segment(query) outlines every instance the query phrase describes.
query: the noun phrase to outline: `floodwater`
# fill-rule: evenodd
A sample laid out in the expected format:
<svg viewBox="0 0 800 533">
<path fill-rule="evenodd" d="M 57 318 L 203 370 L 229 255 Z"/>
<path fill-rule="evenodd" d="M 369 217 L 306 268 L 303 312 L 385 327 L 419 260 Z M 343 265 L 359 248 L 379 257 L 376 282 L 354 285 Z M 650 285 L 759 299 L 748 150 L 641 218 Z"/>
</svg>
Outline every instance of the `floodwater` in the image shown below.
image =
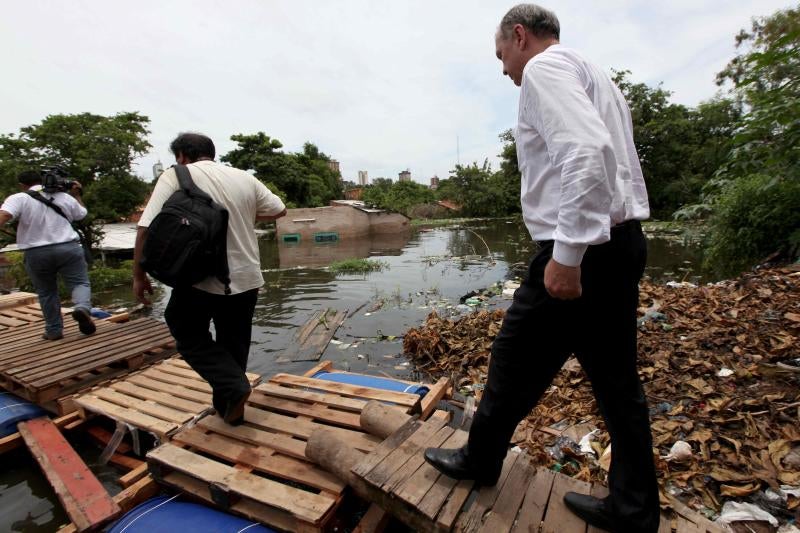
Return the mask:
<svg viewBox="0 0 800 533">
<path fill-rule="evenodd" d="M 432 310 L 447 316 L 472 311 L 460 303 L 461 297 L 519 276 L 536 248 L 519 218 L 495 220 L 481 220 L 460 224 L 350 242 L 292 245 L 263 239 L 260 244 L 265 284 L 259 296 L 255 313 L 249 371 L 268 376 L 278 372 L 302 373 L 316 362 L 291 362 L 295 333 L 318 309 L 347 310 L 350 314 L 323 355 L 339 369 L 415 380 L 422 379 L 402 353 L 402 335 L 408 328 L 420 325 Z M 67 519 L 43 475 L 24 449 L 0 456 L 0 531 L 53 531 Z M 674 235 L 650 235 L 648 275 L 657 280 L 706 281 L 696 268 L 701 251 Z M 386 264 L 382 271 L 363 275 L 335 274 L 325 268 L 330 262 L 353 257 L 368 257 Z M 109 309 L 134 306 L 129 286 L 95 295 L 95 305 Z M 149 314 L 160 319 L 169 296 L 168 289 L 158 288 Z M 91 443 L 80 441 L 73 443 L 91 467 L 99 452 Z M 109 491 L 116 491 L 113 468 L 94 468 Z M 506 306 L 511 302 L 498 295 L 488 299 L 488 306 Z"/>
</svg>

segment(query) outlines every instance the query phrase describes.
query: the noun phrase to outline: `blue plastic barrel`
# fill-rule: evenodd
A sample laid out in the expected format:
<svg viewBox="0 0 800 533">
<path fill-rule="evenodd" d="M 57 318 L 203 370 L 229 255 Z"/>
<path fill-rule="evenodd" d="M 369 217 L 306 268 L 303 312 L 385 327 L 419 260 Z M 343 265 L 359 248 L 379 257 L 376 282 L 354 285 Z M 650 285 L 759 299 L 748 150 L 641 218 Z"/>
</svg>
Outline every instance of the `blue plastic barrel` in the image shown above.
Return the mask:
<svg viewBox="0 0 800 533">
<path fill-rule="evenodd" d="M 91 308 L 91 309 L 90 313 L 93 318 L 102 319 L 112 316 L 111 313 L 109 313 L 99 308 Z"/>
<path fill-rule="evenodd" d="M 7 392 L 0 392 L 0 438 L 10 435 L 17 432 L 17 423 L 42 416 L 46 416 L 47 412 L 38 406 Z"/>
<path fill-rule="evenodd" d="M 408 384 L 404 382 L 387 378 L 348 373 L 338 372 L 326 372 L 322 371 L 313 375 L 314 378 L 335 382 L 368 387 L 397 392 L 403 392 L 415 394 L 423 396 L 429 391 L 428 387 L 421 384 Z"/>
<path fill-rule="evenodd" d="M 255 522 L 219 511 L 199 504 L 179 501 L 177 496 L 159 496 L 148 500 L 128 512 L 108 529 L 108 533 L 173 533 L 177 532 L 194 533 L 275 533 L 275 531 Z"/>
</svg>

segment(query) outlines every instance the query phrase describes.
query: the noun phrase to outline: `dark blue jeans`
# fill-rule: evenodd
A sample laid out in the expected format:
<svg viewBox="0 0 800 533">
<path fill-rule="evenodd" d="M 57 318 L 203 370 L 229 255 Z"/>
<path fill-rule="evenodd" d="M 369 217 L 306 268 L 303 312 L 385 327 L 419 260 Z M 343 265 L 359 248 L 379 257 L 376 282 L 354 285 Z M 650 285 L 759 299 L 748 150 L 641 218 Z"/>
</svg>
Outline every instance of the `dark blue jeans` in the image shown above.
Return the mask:
<svg viewBox="0 0 800 533">
<path fill-rule="evenodd" d="M 73 307 L 91 311 L 91 290 L 83 247 L 76 241 L 63 243 L 27 249 L 24 253 L 24 265 L 37 293 L 45 321 L 45 330 L 47 334 L 56 335 L 62 333 L 63 325 L 57 278 L 59 274 L 71 295 Z"/>
<path fill-rule="evenodd" d="M 659 521 L 658 492 L 647 403 L 637 371 L 637 341 L 636 314 L 638 303 L 638 284 L 646 264 L 646 243 L 639 223 L 634 221 L 612 229 L 612 239 L 607 243 L 589 247 L 581 264 L 582 297 L 568 301 L 551 298 L 544 286 L 544 269 L 552 255 L 552 242 L 544 243 L 540 252 L 532 259 L 527 277 L 516 292 L 493 345 L 486 387 L 470 430 L 468 449 L 470 460 L 488 471 L 499 471 L 515 427 L 537 403 L 569 356 L 575 354 L 591 383 L 597 404 L 611 438 L 613 452 L 609 476 L 610 497 L 605 502 L 615 519 L 614 532 L 656 533 Z"/>
<path fill-rule="evenodd" d="M 176 342 L 177 349 L 187 363 L 211 385 L 213 393 L 213 406 L 223 416 L 229 403 L 234 402 L 251 389 L 245 374 L 250 347 L 252 322 L 258 290 L 256 289 L 233 295 L 217 295 L 190 287 L 173 289 L 170 299 L 165 311 L 165 319 Z M 216 335 L 213 339 L 209 327 L 213 320 Z"/>
</svg>

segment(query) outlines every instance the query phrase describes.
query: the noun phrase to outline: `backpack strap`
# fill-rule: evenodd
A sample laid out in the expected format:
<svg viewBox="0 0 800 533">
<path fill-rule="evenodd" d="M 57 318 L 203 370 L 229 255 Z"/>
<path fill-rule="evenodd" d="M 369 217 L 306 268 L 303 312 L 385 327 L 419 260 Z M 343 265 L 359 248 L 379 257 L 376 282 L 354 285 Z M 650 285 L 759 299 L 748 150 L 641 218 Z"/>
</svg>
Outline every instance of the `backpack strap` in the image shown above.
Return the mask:
<svg viewBox="0 0 800 533">
<path fill-rule="evenodd" d="M 37 191 L 26 190 L 26 193 L 31 197 L 43 203 L 54 210 L 58 214 L 72 224 L 72 220 L 70 220 L 60 207 L 56 204 L 52 198 L 47 198 L 42 195 Z"/>
<path fill-rule="evenodd" d="M 190 196 L 200 198 L 209 202 L 213 201 L 211 197 L 194 183 L 187 165 L 177 164 L 173 166 L 177 176 L 179 187 L 185 191 Z"/>
</svg>

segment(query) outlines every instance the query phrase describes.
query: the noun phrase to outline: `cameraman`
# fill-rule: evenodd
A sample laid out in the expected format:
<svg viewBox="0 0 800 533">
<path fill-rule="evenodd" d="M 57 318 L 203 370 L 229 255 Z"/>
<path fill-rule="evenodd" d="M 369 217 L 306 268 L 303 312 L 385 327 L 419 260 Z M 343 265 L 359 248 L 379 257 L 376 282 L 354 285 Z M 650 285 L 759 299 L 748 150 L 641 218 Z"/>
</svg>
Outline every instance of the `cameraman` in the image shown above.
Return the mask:
<svg viewBox="0 0 800 533">
<path fill-rule="evenodd" d="M 60 274 L 67 288 L 71 292 L 74 309 L 71 316 L 78 322 L 81 333 L 93 334 L 96 328 L 91 318 L 91 293 L 86 260 L 77 232 L 73 229 L 71 222 L 85 218 L 87 211 L 81 199 L 81 184 L 75 181 L 66 183 L 69 192 L 44 192 L 42 185 L 43 175 L 38 171 L 29 170 L 17 175 L 22 192 L 10 195 L 0 207 L 0 226 L 13 219 L 18 220 L 17 235 L 17 245 L 24 253 L 24 265 L 37 293 L 45 321 L 44 340 L 55 340 L 63 338 L 63 326 L 56 274 Z"/>
</svg>

